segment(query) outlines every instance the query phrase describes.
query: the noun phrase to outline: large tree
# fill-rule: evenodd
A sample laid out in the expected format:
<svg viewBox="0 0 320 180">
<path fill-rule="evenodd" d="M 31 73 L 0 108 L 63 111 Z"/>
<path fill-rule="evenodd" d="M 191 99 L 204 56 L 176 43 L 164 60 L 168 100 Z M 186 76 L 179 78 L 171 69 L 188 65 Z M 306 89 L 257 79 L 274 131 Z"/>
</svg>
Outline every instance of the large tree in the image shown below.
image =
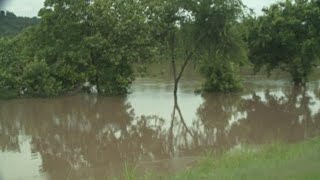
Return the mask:
<svg viewBox="0 0 320 180">
<path fill-rule="evenodd" d="M 244 7 L 241 1 L 237 0 L 202 0 L 198 1 L 188 0 L 176 0 L 174 1 L 159 3 L 154 7 L 157 11 L 152 10 L 155 14 L 158 27 L 157 37 L 168 52 L 164 53 L 171 61 L 174 79 L 174 94 L 176 94 L 178 89 L 178 84 L 182 77 L 184 70 L 191 61 L 195 61 L 202 66 L 201 71 L 206 80 L 203 87 L 204 91 L 230 91 L 239 88 L 238 81 L 235 75 L 235 70 L 239 63 L 245 61 L 247 56 L 246 45 L 243 40 L 240 27 L 238 30 L 235 26 L 239 26 L 239 22 L 242 18 Z"/>
<path fill-rule="evenodd" d="M 19 62 L 23 69 L 13 77 L 21 79 L 20 83 L 17 83 L 16 89 L 30 96 L 49 96 L 56 95 L 72 91 L 73 92 L 81 90 L 84 84 L 85 84 L 98 93 L 108 95 L 118 95 L 127 93 L 131 84 L 134 79 L 133 68 L 133 64 L 143 64 L 150 59 L 154 48 L 153 39 L 149 32 L 149 24 L 144 13 L 145 5 L 139 1 L 124 1 L 100 0 L 90 1 L 86 0 L 74 1 L 46 0 L 44 6 L 39 13 L 41 20 L 40 24 L 27 31 L 15 38 L 16 45 L 3 41 L 8 47 L 0 47 L 0 52 L 10 48 L 10 44 L 14 45 L 15 48 L 11 50 L 14 56 L 8 58 L 16 57 L 16 60 L 9 63 Z M 0 63 L 5 63 L 6 59 L 2 58 Z"/>
<path fill-rule="evenodd" d="M 288 0 L 271 5 L 270 7 L 263 10 L 264 14 L 256 18 L 249 20 L 250 32 L 249 38 L 250 54 L 250 59 L 256 67 L 256 71 L 258 71 L 265 66 L 269 73 L 275 69 L 281 69 L 291 74 L 293 82 L 297 85 L 302 85 L 306 83 L 312 71 L 317 65 L 319 61 L 320 49 L 319 23 L 320 21 L 320 3 L 316 0 Z"/>
<path fill-rule="evenodd" d="M 90 82 L 98 85 L 98 89 L 101 93 L 114 95 L 127 93 L 129 87 L 134 79 L 133 69 L 133 65 L 136 64 L 140 65 L 145 63 L 150 60 L 154 49 L 154 42 L 150 32 L 150 24 L 146 21 L 147 17 L 144 12 L 146 7 L 142 1 L 123 1 L 125 0 L 116 1 L 96 0 L 90 8 L 90 10 L 92 17 L 88 20 L 91 27 L 85 41 L 85 43 L 90 52 L 90 64 L 94 70 L 93 74 L 89 78 Z"/>
<path fill-rule="evenodd" d="M 245 38 L 245 29 L 241 22 L 247 14 L 247 8 L 243 5 L 241 0 L 204 0 L 194 6 L 195 22 L 195 32 L 196 36 L 194 41 L 197 42 L 197 47 L 196 56 L 200 61 L 201 73 L 205 78 L 205 82 L 203 85 L 203 91 L 227 92 L 240 90 L 242 86 L 238 75 L 239 71 L 239 66 L 247 62 L 247 46 L 244 40 Z"/>
</svg>

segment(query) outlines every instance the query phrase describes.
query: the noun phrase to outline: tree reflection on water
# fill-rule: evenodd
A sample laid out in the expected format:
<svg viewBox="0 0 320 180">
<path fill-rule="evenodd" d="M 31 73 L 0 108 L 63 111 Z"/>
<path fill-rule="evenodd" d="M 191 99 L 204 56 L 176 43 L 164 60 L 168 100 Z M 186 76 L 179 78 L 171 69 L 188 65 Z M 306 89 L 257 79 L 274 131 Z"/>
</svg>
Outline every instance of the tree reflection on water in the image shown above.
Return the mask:
<svg viewBox="0 0 320 180">
<path fill-rule="evenodd" d="M 280 91 L 270 90 L 249 94 L 206 94 L 202 96 L 204 102 L 197 109 L 197 118 L 193 120 L 192 126 L 188 126 L 185 120 L 191 117 L 184 117 L 179 105 L 177 96 L 175 97 L 171 119 L 164 119 L 156 115 L 152 116 L 136 116 L 134 110 L 126 98 L 118 97 L 99 97 L 83 95 L 53 99 L 37 99 L 15 100 L 0 102 L 0 147 L 3 152 L 14 152 L 21 153 L 20 144 L 21 137 L 26 136 L 31 138 L 31 151 L 40 154 L 42 161 L 41 171 L 53 179 L 63 179 L 67 177 L 71 179 L 76 179 L 80 177 L 91 177 L 97 179 L 121 175 L 125 163 L 154 162 L 160 160 L 201 155 L 205 151 L 226 151 L 242 143 L 257 144 L 263 144 L 276 139 L 287 142 L 294 142 L 320 134 L 320 101 L 316 93 L 306 89 L 289 88 Z"/>
</svg>

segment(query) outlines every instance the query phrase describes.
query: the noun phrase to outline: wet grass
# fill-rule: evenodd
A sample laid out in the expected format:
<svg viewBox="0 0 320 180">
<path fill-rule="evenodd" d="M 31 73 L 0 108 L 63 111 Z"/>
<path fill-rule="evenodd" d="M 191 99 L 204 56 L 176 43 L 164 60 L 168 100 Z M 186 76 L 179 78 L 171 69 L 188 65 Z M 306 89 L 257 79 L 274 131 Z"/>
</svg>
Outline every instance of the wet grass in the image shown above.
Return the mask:
<svg viewBox="0 0 320 180">
<path fill-rule="evenodd" d="M 320 138 L 315 138 L 297 144 L 287 145 L 277 142 L 267 145 L 256 147 L 247 146 L 236 150 L 233 150 L 221 156 L 212 154 L 208 155 L 201 160 L 199 162 L 195 167 L 170 177 L 160 177 L 154 176 L 140 177 L 136 176 L 134 172 L 130 170 L 131 176 L 127 176 L 129 180 L 140 179 L 159 179 L 182 180 L 207 179 L 214 180 L 232 180 L 236 179 L 251 180 L 270 180 L 268 179 L 277 180 L 320 180 Z"/>
</svg>

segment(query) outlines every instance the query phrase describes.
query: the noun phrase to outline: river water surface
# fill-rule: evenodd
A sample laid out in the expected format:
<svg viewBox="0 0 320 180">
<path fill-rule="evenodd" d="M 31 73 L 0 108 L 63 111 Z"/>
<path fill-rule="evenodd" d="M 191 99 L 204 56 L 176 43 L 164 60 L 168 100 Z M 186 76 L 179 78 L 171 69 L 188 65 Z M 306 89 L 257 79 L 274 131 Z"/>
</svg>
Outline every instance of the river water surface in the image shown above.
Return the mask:
<svg viewBox="0 0 320 180">
<path fill-rule="evenodd" d="M 173 119 L 174 98 L 172 93 L 173 85 L 170 81 L 154 78 L 137 79 L 132 88 L 132 93 L 125 97 L 100 97 L 84 94 L 73 96 L 48 99 L 25 99 L 0 101 L 0 180 L 57 179 L 106 179 L 121 176 L 126 165 L 141 171 L 154 171 L 165 174 L 178 172 L 194 164 L 198 158 L 208 152 L 226 152 L 245 144 L 260 145 L 276 140 L 292 143 L 320 135 L 320 90 L 318 81 L 311 82 L 307 88 L 294 88 L 285 80 L 278 79 L 270 80 L 247 77 L 244 92 L 235 94 L 211 94 L 197 95 L 193 92 L 201 83 L 196 79 L 184 79 L 181 83 L 177 104 L 182 114 L 176 113 Z"/>
</svg>

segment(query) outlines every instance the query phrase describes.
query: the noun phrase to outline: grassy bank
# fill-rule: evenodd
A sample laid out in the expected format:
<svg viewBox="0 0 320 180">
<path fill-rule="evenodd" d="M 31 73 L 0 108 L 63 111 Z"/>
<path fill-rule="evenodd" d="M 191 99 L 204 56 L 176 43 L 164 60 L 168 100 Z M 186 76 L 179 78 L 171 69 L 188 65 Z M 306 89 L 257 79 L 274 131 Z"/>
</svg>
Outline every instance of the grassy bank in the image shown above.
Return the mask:
<svg viewBox="0 0 320 180">
<path fill-rule="evenodd" d="M 281 143 L 277 143 L 256 147 L 247 146 L 236 150 L 233 150 L 219 157 L 214 155 L 209 155 L 201 160 L 199 162 L 195 167 L 171 177 L 162 177 L 150 176 L 142 178 L 143 179 L 154 179 L 189 180 L 197 179 L 224 180 L 242 179 L 247 180 L 267 180 L 271 179 L 288 180 L 320 180 L 320 138 L 315 138 L 301 143 L 289 145 L 285 145 Z M 141 178 L 134 177 L 133 175 L 129 176 L 127 175 L 127 179 L 141 179 Z"/>
<path fill-rule="evenodd" d="M 248 147 L 233 151 L 226 154 L 219 158 L 215 158 L 212 156 L 207 157 L 199 163 L 198 167 L 196 167 L 174 177 L 169 178 L 171 179 L 217 179 L 221 180 L 228 179 L 254 179 L 252 180 L 261 179 L 277 179 L 281 180 L 286 179 L 295 179 L 299 180 L 302 179 L 306 180 L 309 179 L 320 180 L 320 137 L 297 144 L 291 145 L 284 145 L 280 143 L 276 143 L 259 147 Z"/>
</svg>

